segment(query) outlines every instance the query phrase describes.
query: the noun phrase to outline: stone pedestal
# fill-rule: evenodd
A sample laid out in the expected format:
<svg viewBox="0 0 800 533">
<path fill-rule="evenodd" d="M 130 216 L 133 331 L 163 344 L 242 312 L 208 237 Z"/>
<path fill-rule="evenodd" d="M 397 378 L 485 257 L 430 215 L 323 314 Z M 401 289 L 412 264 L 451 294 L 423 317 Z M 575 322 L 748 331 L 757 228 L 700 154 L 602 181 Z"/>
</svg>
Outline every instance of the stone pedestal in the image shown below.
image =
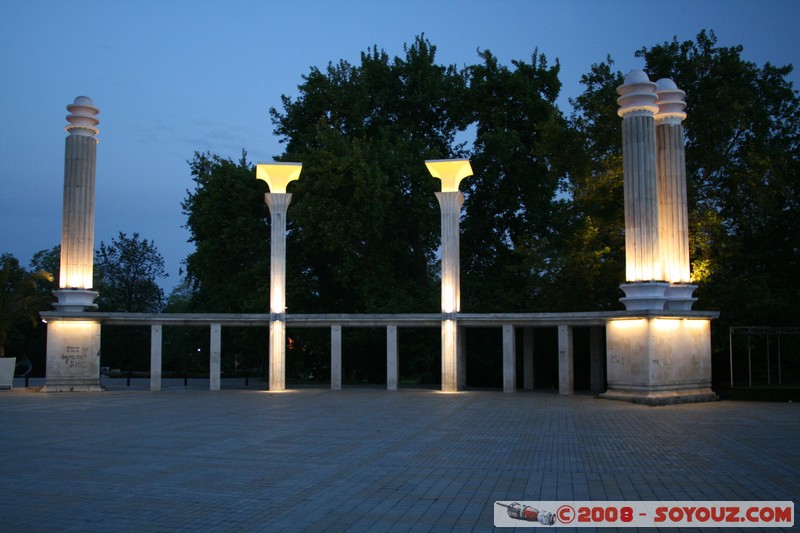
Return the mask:
<svg viewBox="0 0 800 533">
<path fill-rule="evenodd" d="M 103 390 L 100 380 L 100 353 L 101 325 L 98 321 L 84 320 L 50 320 L 47 324 L 47 360 L 45 392 L 99 391 Z"/>
<path fill-rule="evenodd" d="M 711 389 L 711 352 L 710 323 L 713 316 L 683 317 L 659 316 L 655 313 L 643 313 L 642 316 L 610 320 L 607 324 L 607 374 L 608 390 L 601 397 L 609 399 L 624 400 L 653 405 L 716 400 L 716 396 Z"/>
</svg>

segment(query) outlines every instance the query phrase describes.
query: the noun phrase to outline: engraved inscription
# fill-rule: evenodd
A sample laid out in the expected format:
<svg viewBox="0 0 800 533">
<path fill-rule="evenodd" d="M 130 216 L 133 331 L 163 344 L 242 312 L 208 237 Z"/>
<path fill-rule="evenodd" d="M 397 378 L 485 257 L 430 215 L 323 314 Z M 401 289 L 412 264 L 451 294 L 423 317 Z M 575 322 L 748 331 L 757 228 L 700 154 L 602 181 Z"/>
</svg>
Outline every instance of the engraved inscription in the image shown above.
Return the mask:
<svg viewBox="0 0 800 533">
<path fill-rule="evenodd" d="M 88 356 L 89 349 L 84 347 L 70 346 L 66 346 L 64 351 L 61 355 L 61 358 L 64 362 L 67 368 L 87 368 L 88 364 Z"/>
</svg>

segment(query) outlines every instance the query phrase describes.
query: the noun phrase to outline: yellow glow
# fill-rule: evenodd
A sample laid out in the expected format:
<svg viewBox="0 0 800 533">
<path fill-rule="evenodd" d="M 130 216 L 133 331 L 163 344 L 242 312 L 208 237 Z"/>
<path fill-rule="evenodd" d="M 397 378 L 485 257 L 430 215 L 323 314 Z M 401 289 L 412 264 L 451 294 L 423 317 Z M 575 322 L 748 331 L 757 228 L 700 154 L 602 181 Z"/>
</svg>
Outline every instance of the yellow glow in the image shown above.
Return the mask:
<svg viewBox="0 0 800 533">
<path fill-rule="evenodd" d="M 68 331 L 80 333 L 90 332 L 100 327 L 100 323 L 96 321 L 70 320 L 51 320 L 48 324 L 48 330 L 53 331 L 59 331 L 66 332 Z"/>
<path fill-rule="evenodd" d="M 676 331 L 681 325 L 684 321 L 680 319 L 662 318 L 658 318 L 653 321 L 653 327 L 658 330 L 663 331 Z"/>
<path fill-rule="evenodd" d="M 472 176 L 473 172 L 470 163 L 468 159 L 450 159 L 446 160 L 426 160 L 425 164 L 432 176 L 441 180 L 441 192 L 458 192 L 460 181 L 467 177 Z"/>
<path fill-rule="evenodd" d="M 266 182 L 271 193 L 286 193 L 288 183 L 298 179 L 302 168 L 302 163 L 272 163 L 270 164 L 258 164 L 256 168 L 256 178 Z"/>
<path fill-rule="evenodd" d="M 701 330 L 708 329 L 710 322 L 709 320 L 685 320 L 685 325 L 687 329 L 691 329 L 700 331 Z"/>
<path fill-rule="evenodd" d="M 623 331 L 624 330 L 631 330 L 639 328 L 644 328 L 646 324 L 646 319 L 618 319 L 609 321 L 609 326 L 615 329 Z"/>
<path fill-rule="evenodd" d="M 282 288 L 283 284 L 278 280 L 272 290 L 270 308 L 271 313 L 285 313 L 285 301 L 283 292 Z"/>
<path fill-rule="evenodd" d="M 70 289 L 74 288 L 81 289 L 90 289 L 93 285 L 93 265 L 91 264 L 78 264 L 66 265 L 60 274 L 59 287 L 63 289 Z"/>
</svg>

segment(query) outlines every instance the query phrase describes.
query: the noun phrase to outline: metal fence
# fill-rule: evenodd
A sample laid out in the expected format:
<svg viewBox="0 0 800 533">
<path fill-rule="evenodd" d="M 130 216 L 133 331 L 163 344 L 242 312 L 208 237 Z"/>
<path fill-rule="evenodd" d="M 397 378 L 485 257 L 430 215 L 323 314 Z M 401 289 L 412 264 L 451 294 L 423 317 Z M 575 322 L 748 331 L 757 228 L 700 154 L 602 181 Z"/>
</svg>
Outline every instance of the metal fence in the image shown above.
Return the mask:
<svg viewBox="0 0 800 533">
<path fill-rule="evenodd" d="M 800 327 L 735 326 L 729 328 L 730 364 L 731 386 L 773 386 L 800 385 Z"/>
</svg>

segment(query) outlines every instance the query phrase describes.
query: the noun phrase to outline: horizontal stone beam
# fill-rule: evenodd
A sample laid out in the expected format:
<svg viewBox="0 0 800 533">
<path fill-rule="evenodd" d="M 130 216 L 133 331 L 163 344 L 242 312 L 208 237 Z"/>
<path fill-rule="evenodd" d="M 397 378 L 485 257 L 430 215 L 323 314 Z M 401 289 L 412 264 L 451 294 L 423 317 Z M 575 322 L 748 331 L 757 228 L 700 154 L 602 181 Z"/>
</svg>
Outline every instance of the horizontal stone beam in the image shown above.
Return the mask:
<svg viewBox="0 0 800 533">
<path fill-rule="evenodd" d="M 554 313 L 459 313 L 454 315 L 459 327 L 501 327 L 505 324 L 511 324 L 517 327 L 554 327 L 559 325 L 582 326 L 603 326 L 608 320 L 631 318 L 654 318 L 717 319 L 719 312 L 703 311 L 634 310 L 628 311 Z M 47 311 L 39 313 L 44 321 L 53 320 L 94 320 L 106 325 L 123 325 L 127 326 L 160 324 L 167 326 L 209 326 L 216 323 L 229 327 L 268 327 L 270 317 L 269 313 L 255 314 L 202 313 L 198 314 L 168 313 L 120 313 Z M 287 328 L 326 328 L 336 324 L 345 327 L 384 327 L 392 325 L 399 327 L 428 327 L 437 328 L 441 326 L 441 313 L 417 314 L 285 314 Z"/>
</svg>

